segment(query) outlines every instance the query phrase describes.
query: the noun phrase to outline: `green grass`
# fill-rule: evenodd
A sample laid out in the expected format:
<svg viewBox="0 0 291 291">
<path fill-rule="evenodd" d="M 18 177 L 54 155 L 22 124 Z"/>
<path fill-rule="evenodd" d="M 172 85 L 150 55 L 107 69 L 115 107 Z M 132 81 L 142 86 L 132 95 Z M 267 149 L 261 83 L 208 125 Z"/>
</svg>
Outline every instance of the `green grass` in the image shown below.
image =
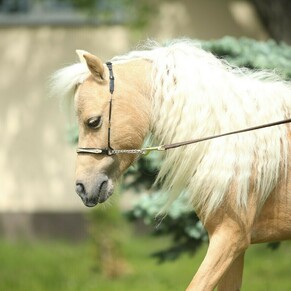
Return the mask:
<svg viewBox="0 0 291 291">
<path fill-rule="evenodd" d="M 282 242 L 278 250 L 272 250 L 269 248 L 267 248 L 265 244 L 261 245 L 255 245 L 250 247 L 246 254 L 245 263 L 243 285 L 243 290 L 255 290 L 269 291 L 274 290 L 287 291 L 291 290 L 291 242 L 290 241 L 286 242 Z"/>
<path fill-rule="evenodd" d="M 29 243 L 19 242 L 11 243 L 0 240 L 0 290 L 7 291 L 45 291 L 49 290 L 74 291 L 78 290 L 87 291 L 94 290 L 107 291 L 115 291 L 146 290 L 150 291 L 177 290 L 184 290 L 198 267 L 208 247 L 204 245 L 194 257 L 183 256 L 179 260 L 159 265 L 149 254 L 163 248 L 168 242 L 164 239 L 151 238 L 146 236 L 129 236 L 124 246 L 124 252 L 131 272 L 121 278 L 111 279 L 106 278 L 94 270 L 94 261 L 91 255 L 91 246 L 87 243 L 77 245 L 64 242 L 39 242 Z M 291 290 L 291 242 L 285 242 L 278 250 L 273 251 L 261 245 L 251 247 L 246 256 L 243 290 L 258 291 L 278 290 L 283 291 Z"/>
</svg>

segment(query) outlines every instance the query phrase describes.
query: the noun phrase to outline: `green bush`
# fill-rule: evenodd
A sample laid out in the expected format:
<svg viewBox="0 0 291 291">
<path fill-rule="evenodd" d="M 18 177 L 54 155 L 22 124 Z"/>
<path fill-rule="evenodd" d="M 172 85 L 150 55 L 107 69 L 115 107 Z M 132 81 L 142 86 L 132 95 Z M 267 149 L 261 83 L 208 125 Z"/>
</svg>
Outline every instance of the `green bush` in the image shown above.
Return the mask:
<svg viewBox="0 0 291 291">
<path fill-rule="evenodd" d="M 203 41 L 202 46 L 204 49 L 210 51 L 217 56 L 226 60 L 231 64 L 241 67 L 246 67 L 250 69 L 261 69 L 274 71 L 285 79 L 291 79 L 291 47 L 284 43 L 277 43 L 273 40 L 269 40 L 265 42 L 261 42 L 246 38 L 237 39 L 229 36 L 213 41 Z"/>
</svg>

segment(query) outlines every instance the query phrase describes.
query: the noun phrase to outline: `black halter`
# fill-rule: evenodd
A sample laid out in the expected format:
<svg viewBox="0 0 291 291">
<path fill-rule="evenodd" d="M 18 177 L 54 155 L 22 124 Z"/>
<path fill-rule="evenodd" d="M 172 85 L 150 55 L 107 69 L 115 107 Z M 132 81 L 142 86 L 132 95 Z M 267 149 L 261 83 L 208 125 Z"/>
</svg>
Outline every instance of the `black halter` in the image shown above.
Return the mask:
<svg viewBox="0 0 291 291">
<path fill-rule="evenodd" d="M 111 124 L 112 110 L 114 87 L 114 77 L 113 70 L 111 61 L 106 63 L 109 73 L 109 89 L 111 96 L 110 95 L 109 105 L 108 128 L 108 135 L 107 148 L 77 148 L 77 154 L 104 154 L 110 156 L 117 154 L 147 154 L 153 151 L 164 151 L 170 149 L 178 148 L 179 147 L 197 143 L 230 135 L 257 130 L 265 128 L 279 125 L 289 123 L 291 122 L 291 118 L 269 123 L 247 128 L 225 133 L 220 134 L 207 137 L 169 144 L 160 145 L 160 146 L 142 148 L 140 149 L 113 149 L 111 146 Z"/>
</svg>

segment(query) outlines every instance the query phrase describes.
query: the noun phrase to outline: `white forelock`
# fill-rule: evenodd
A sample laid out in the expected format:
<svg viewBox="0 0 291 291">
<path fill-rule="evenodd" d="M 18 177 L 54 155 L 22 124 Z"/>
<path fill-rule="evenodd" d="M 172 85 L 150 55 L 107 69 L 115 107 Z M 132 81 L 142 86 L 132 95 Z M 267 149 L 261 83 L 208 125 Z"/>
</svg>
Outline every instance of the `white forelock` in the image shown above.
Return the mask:
<svg viewBox="0 0 291 291">
<path fill-rule="evenodd" d="M 72 65 L 65 67 L 59 70 L 53 74 L 49 82 L 50 90 L 50 95 L 54 97 L 58 97 L 60 95 L 65 99 L 73 97 L 75 92 L 76 86 L 83 82 L 89 75 L 89 71 L 87 65 L 83 63 L 77 63 Z"/>
</svg>

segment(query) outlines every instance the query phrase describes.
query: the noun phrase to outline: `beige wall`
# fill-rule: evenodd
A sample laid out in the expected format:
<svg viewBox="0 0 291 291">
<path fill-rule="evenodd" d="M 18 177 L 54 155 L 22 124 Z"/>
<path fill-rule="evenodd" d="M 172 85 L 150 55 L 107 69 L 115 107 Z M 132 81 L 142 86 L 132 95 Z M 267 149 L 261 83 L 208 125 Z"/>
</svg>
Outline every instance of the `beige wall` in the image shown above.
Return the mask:
<svg viewBox="0 0 291 291">
<path fill-rule="evenodd" d="M 105 60 L 115 55 L 128 51 L 134 44 L 149 37 L 160 40 L 184 36 L 203 39 L 213 39 L 228 35 L 239 36 L 243 35 L 260 39 L 266 38 L 266 34 L 262 29 L 251 8 L 244 1 L 216 0 L 197 1 L 186 0 L 163 2 L 151 23 L 144 31 L 138 31 L 119 26 L 67 28 L 63 27 L 22 27 L 0 28 L 0 130 L 1 134 L 0 149 L 0 212 L 15 211 L 46 211 L 73 210 L 84 209 L 78 197 L 74 192 L 74 168 L 75 152 L 73 147 L 66 141 L 66 120 L 63 113 L 59 109 L 59 100 L 47 99 L 45 91 L 46 81 L 53 71 L 76 60 L 75 49 L 81 48 L 96 53 Z"/>
<path fill-rule="evenodd" d="M 120 52 L 128 50 L 128 34 L 123 28 L 117 27 L 95 29 L 91 28 L 73 29 L 43 27 L 35 28 L 26 28 L 20 27 L 0 30 L 1 43 L 0 47 L 1 57 L 0 76 L 0 130 L 1 134 L 0 151 L 0 211 L 18 211 L 22 210 L 29 211 L 53 209 L 64 209 L 71 210 L 81 206 L 79 199 L 74 193 L 74 182 L 73 178 L 75 153 L 74 148 L 66 141 L 66 119 L 59 107 L 59 100 L 46 98 L 46 85 L 48 77 L 57 69 L 76 60 L 75 48 L 83 48 L 94 52 L 98 46 L 98 53 L 105 59 Z M 106 34 L 106 42 L 102 41 Z M 108 44 L 115 43 L 114 47 Z"/>
</svg>

